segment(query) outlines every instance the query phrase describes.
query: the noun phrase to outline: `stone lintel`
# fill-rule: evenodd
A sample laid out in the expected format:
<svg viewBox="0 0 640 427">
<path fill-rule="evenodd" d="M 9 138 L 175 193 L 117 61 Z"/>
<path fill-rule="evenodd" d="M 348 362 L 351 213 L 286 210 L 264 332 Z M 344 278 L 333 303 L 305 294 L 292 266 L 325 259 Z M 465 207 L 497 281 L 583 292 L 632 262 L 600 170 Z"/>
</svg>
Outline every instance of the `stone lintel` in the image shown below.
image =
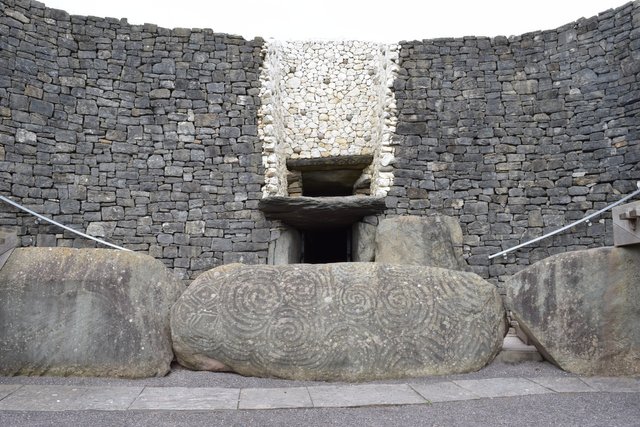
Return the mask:
<svg viewBox="0 0 640 427">
<path fill-rule="evenodd" d="M 327 197 L 292 197 L 274 196 L 261 199 L 259 203 L 259 208 L 265 215 L 267 219 L 280 220 L 293 227 L 300 229 L 313 229 L 334 228 L 351 225 L 365 216 L 378 214 L 386 209 L 385 199 L 381 197 L 357 196 Z"/>
<path fill-rule="evenodd" d="M 286 165 L 288 170 L 307 171 L 350 169 L 356 169 L 361 170 L 370 165 L 373 160 L 373 155 L 352 155 L 348 156 L 340 156 L 320 158 L 311 158 L 287 159 Z"/>
</svg>

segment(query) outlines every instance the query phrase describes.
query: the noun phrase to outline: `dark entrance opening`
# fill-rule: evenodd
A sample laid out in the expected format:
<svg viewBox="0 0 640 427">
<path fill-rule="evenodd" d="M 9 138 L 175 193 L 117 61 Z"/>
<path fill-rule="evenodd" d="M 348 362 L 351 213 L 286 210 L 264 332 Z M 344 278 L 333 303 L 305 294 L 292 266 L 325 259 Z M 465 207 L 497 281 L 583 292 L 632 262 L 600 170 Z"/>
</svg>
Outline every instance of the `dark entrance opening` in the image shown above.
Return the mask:
<svg viewBox="0 0 640 427">
<path fill-rule="evenodd" d="M 330 229 L 312 230 L 302 231 L 302 262 L 316 264 L 340 262 L 347 262 L 351 261 L 351 226 L 346 228 Z"/>
<path fill-rule="evenodd" d="M 288 171 L 287 180 L 288 192 L 290 196 L 319 197 L 337 197 L 350 196 L 355 194 L 362 195 L 370 195 L 371 180 L 369 168 L 373 159 L 373 155 L 354 155 L 352 156 L 344 156 L 320 158 L 287 159 L 286 165 Z"/>
<path fill-rule="evenodd" d="M 347 169 L 343 170 L 311 171 L 302 171 L 302 195 L 309 197 L 326 197 L 349 196 L 354 194 L 354 185 L 362 173 L 362 170 L 355 169 Z"/>
</svg>

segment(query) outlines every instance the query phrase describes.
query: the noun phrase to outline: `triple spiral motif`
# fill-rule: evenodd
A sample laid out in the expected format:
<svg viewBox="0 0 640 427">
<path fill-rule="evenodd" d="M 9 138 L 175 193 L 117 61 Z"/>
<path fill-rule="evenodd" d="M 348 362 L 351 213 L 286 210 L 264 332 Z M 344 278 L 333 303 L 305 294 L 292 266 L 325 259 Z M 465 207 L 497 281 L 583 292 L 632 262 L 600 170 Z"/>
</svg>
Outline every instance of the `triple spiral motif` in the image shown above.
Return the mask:
<svg viewBox="0 0 640 427">
<path fill-rule="evenodd" d="M 495 291 L 477 285 L 476 275 L 448 270 L 366 263 L 349 264 L 262 266 L 243 266 L 216 274 L 206 273 L 194 282 L 176 305 L 172 322 L 174 333 L 196 353 L 215 359 L 246 375 L 307 379 L 355 379 L 393 376 L 394 370 L 428 373 L 423 367 L 445 362 L 455 364 L 460 353 L 471 349 L 485 358 L 493 357 L 500 314 L 485 307 L 487 301 L 495 298 Z"/>
</svg>

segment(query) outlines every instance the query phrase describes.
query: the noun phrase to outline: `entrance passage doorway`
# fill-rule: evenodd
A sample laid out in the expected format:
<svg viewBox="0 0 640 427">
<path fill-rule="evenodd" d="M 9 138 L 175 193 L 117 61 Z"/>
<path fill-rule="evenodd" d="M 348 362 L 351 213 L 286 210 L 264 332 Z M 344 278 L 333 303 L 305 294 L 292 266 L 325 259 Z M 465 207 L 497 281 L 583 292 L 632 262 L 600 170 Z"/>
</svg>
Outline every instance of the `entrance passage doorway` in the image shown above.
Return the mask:
<svg viewBox="0 0 640 427">
<path fill-rule="evenodd" d="M 351 226 L 334 229 L 327 229 L 302 231 L 302 262 L 316 264 L 343 262 L 351 262 Z"/>
<path fill-rule="evenodd" d="M 369 262 L 373 260 L 373 251 L 363 249 L 363 242 L 373 246 L 371 235 L 360 221 L 365 217 L 379 214 L 385 211 L 386 205 L 384 197 L 371 197 L 371 171 L 373 155 L 355 155 L 321 158 L 305 158 L 287 159 L 287 196 L 268 196 L 260 200 L 258 207 L 264 212 L 267 219 L 282 221 L 283 227 L 278 238 L 269 244 L 268 263 L 273 265 L 303 263 L 318 264 L 348 262 Z"/>
</svg>

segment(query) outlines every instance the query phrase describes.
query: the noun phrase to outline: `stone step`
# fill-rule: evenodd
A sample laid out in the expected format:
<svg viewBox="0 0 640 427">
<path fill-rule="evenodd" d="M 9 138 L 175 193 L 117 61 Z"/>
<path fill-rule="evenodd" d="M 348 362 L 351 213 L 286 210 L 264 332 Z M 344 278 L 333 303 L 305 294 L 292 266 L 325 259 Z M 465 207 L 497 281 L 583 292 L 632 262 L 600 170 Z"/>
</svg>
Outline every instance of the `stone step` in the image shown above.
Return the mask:
<svg viewBox="0 0 640 427">
<path fill-rule="evenodd" d="M 523 342 L 528 345 L 532 345 L 532 343 L 528 335 L 524 332 L 516 320 L 511 320 L 511 324 L 510 322 L 511 327 L 509 331 L 510 333 L 512 328 L 513 329 L 514 334 Z"/>
<path fill-rule="evenodd" d="M 535 346 L 529 344 L 521 339 L 516 328 L 511 327 L 504 339 L 502 349 L 496 358 L 495 361 L 506 363 L 520 363 L 530 361 L 543 361 L 543 357 L 538 351 Z"/>
</svg>

